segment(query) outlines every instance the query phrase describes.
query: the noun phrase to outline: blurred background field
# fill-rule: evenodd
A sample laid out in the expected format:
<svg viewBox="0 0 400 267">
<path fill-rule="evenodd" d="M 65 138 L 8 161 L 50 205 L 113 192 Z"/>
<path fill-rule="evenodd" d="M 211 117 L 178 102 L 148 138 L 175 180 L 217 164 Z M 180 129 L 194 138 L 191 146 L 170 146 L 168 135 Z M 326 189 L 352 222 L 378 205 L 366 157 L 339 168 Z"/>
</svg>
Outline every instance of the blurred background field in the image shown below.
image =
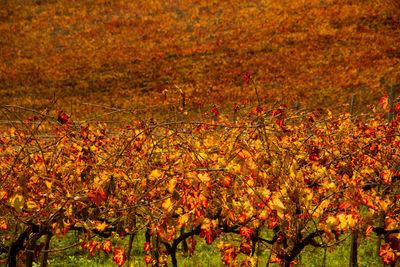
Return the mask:
<svg viewBox="0 0 400 267">
<path fill-rule="evenodd" d="M 359 1 L 340 0 L 270 1 L 261 0 L 247 1 L 217 1 L 179 0 L 125 1 L 96 0 L 74 1 L 59 0 L 1 1 L 0 22 L 0 103 L 16 105 L 42 110 L 57 98 L 54 108 L 69 111 L 77 120 L 105 110 L 97 105 L 132 110 L 157 107 L 155 113 L 164 114 L 178 104 L 182 91 L 185 95 L 187 108 L 209 107 L 215 104 L 226 106 L 256 100 L 256 89 L 261 103 L 278 103 L 294 106 L 298 103 L 309 108 L 335 108 L 340 103 L 349 103 L 352 94 L 358 94 L 357 110 L 363 109 L 369 104 L 375 104 L 400 78 L 400 35 L 399 4 L 397 0 Z M 245 76 L 248 71 L 250 82 L 246 83 Z"/>
</svg>

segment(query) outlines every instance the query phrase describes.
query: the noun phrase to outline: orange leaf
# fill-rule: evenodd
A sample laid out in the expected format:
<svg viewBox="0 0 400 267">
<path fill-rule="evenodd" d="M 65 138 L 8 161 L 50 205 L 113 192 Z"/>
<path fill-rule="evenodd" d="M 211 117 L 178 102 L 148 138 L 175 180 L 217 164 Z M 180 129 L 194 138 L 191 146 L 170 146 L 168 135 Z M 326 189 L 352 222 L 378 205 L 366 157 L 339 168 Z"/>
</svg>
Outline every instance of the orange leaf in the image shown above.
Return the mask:
<svg viewBox="0 0 400 267">
<path fill-rule="evenodd" d="M 389 102 L 388 99 L 388 95 L 384 95 L 381 99 L 379 103 L 381 106 L 382 104 L 382 108 L 384 109 L 387 109 L 388 107 Z"/>
<path fill-rule="evenodd" d="M 369 225 L 366 230 L 365 236 L 367 236 L 372 232 L 373 228 L 371 225 Z"/>
<path fill-rule="evenodd" d="M 0 220 L 0 229 L 5 230 L 9 229 L 8 228 L 8 225 L 6 221 L 2 220 L 1 222 Z"/>
<path fill-rule="evenodd" d="M 240 234 L 241 236 L 247 238 L 245 239 L 250 240 L 251 238 L 252 232 L 253 234 L 254 229 L 252 229 L 245 227 L 241 227 L 240 230 Z"/>
<path fill-rule="evenodd" d="M 104 242 L 102 248 L 102 250 L 108 253 L 112 250 L 112 245 L 110 241 L 108 240 Z"/>
<path fill-rule="evenodd" d="M 144 260 L 146 264 L 151 264 L 153 261 L 152 257 L 149 255 L 147 255 Z"/>
<path fill-rule="evenodd" d="M 103 231 L 107 228 L 107 224 L 105 222 L 101 223 L 97 222 L 96 225 L 96 230 L 98 230 L 100 232 L 105 232 Z"/>
<path fill-rule="evenodd" d="M 172 193 L 174 191 L 177 181 L 177 179 L 175 178 L 170 180 L 169 181 L 167 187 L 168 192 Z"/>
<path fill-rule="evenodd" d="M 107 197 L 103 190 L 98 190 L 100 191 L 91 191 L 89 194 L 89 198 L 92 202 L 98 206 L 100 206 L 107 198 Z"/>
</svg>

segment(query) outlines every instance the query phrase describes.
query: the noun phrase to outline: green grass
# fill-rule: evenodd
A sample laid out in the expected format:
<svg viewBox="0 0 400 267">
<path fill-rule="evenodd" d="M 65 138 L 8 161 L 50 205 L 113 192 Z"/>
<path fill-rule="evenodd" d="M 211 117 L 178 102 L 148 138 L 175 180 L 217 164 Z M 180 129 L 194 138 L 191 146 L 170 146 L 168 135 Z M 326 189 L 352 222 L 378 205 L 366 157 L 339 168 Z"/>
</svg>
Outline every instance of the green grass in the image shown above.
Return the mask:
<svg viewBox="0 0 400 267">
<path fill-rule="evenodd" d="M 109 254 L 99 251 L 93 256 L 78 246 L 62 252 L 52 253 L 49 256 L 49 266 L 54 267 L 62 267 L 66 266 L 75 267 L 93 267 L 116 266 L 112 260 L 112 253 Z M 178 265 L 187 267 L 196 266 L 225 266 L 221 259 L 221 255 L 216 246 L 217 240 L 211 245 L 207 245 L 204 240 L 198 238 L 195 254 L 191 257 L 185 256 L 181 250 L 178 251 Z M 380 258 L 376 256 L 376 238 L 372 237 L 360 243 L 358 251 L 358 262 L 360 267 L 382 266 L 382 262 Z M 335 250 L 326 249 L 326 266 L 349 266 L 350 244 L 350 237 L 341 244 L 335 247 Z M 296 266 L 319 267 L 323 266 L 324 253 L 324 249 L 320 248 L 306 247 L 297 261 L 300 263 Z M 144 235 L 138 235 L 134 240 L 131 255 L 131 262 L 130 266 L 142 267 L 146 266 L 143 260 L 145 255 L 143 251 Z M 60 239 L 53 238 L 51 244 L 52 249 L 59 247 L 65 247 L 74 243 L 80 238 L 73 234 L 68 234 L 68 238 Z M 257 252 L 258 266 L 266 266 L 270 250 L 259 248 Z M 121 247 L 127 247 L 128 242 L 128 238 L 118 240 Z M 279 265 L 270 263 L 269 267 L 275 267 Z M 40 266 L 37 262 L 34 266 Z M 239 258 L 244 260 L 244 257 Z"/>
<path fill-rule="evenodd" d="M 382 266 L 382 262 L 380 258 L 376 254 L 376 238 L 371 238 L 359 244 L 358 253 L 358 259 L 359 267 L 363 267 Z M 326 259 L 326 267 L 335 266 L 349 266 L 350 250 L 350 237 L 345 242 L 335 248 L 335 250 L 331 251 L 327 248 Z M 319 267 L 322 266 L 324 255 L 324 249 L 315 249 L 311 247 L 307 247 L 301 255 L 301 266 Z"/>
</svg>

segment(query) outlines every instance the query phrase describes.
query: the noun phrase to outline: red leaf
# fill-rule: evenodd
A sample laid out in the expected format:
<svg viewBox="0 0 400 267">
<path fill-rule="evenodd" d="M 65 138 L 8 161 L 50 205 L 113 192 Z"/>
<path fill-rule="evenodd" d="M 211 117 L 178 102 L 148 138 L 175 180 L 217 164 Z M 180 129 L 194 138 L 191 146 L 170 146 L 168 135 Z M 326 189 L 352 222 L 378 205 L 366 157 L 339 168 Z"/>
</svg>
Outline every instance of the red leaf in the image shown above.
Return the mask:
<svg viewBox="0 0 400 267">
<path fill-rule="evenodd" d="M 218 119 L 220 114 L 217 106 L 215 105 L 214 105 L 212 111 L 211 109 L 211 113 L 216 117 L 214 118 Z"/>
<path fill-rule="evenodd" d="M 100 206 L 107 198 L 107 197 L 103 190 L 98 190 L 100 191 L 91 191 L 89 194 L 89 198 L 92 202 L 98 206 Z"/>
<path fill-rule="evenodd" d="M 58 116 L 57 121 L 62 124 L 66 124 L 70 122 L 70 117 L 65 113 L 61 110 L 58 111 Z"/>
<path fill-rule="evenodd" d="M 114 251 L 113 261 L 115 261 L 118 266 L 122 266 L 125 262 L 126 261 L 126 257 L 125 250 L 123 250 L 120 248 L 116 248 L 115 253 Z"/>
<path fill-rule="evenodd" d="M 251 240 L 251 236 L 254 231 L 254 229 L 252 229 L 245 227 L 241 227 L 240 230 L 240 234 L 241 236 L 246 238 L 247 240 Z"/>
<path fill-rule="evenodd" d="M 149 252 L 151 249 L 150 243 L 149 242 L 145 242 L 144 247 L 145 252 Z"/>
<path fill-rule="evenodd" d="M 247 71 L 244 76 L 245 82 L 248 83 L 249 83 L 250 79 L 250 72 Z"/>
<path fill-rule="evenodd" d="M 347 202 L 345 202 L 339 206 L 339 210 L 344 210 L 348 208 L 349 206 L 350 208 L 350 204 Z"/>
<path fill-rule="evenodd" d="M 241 243 L 240 248 L 240 252 L 244 254 L 249 256 L 250 255 L 252 250 L 252 246 L 250 244 L 246 243 Z"/>
</svg>

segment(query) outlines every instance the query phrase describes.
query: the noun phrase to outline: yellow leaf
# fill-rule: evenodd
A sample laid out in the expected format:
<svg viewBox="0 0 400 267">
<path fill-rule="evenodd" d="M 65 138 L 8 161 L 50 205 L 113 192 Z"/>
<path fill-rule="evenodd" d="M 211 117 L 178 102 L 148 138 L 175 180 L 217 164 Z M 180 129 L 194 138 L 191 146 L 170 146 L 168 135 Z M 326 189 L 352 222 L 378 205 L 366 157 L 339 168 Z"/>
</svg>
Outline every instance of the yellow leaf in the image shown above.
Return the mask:
<svg viewBox="0 0 400 267">
<path fill-rule="evenodd" d="M 337 217 L 339 221 L 339 225 L 338 227 L 339 229 L 343 229 L 347 227 L 348 225 L 347 219 L 348 219 L 346 215 L 347 214 L 342 214 L 344 213 L 340 214 Z"/>
<path fill-rule="evenodd" d="M 198 178 L 203 182 L 207 182 L 211 180 L 211 179 L 208 173 L 200 173 L 199 175 L 198 173 Z"/>
<path fill-rule="evenodd" d="M 262 220 L 266 220 L 268 218 L 268 214 L 266 210 L 262 210 L 260 214 L 259 213 L 258 218 Z"/>
<path fill-rule="evenodd" d="M 167 187 L 167 189 L 171 194 L 174 190 L 177 182 L 176 178 L 172 178 L 174 179 L 169 180 Z"/>
<path fill-rule="evenodd" d="M 330 190 L 332 190 L 336 188 L 336 187 L 335 183 L 331 182 L 328 186 L 327 188 Z"/>
<path fill-rule="evenodd" d="M 96 224 L 96 230 L 98 230 L 100 232 L 105 232 L 103 231 L 107 228 L 107 224 L 103 221 L 102 223 L 98 222 Z"/>
<path fill-rule="evenodd" d="M 48 189 L 51 190 L 52 184 L 53 183 L 49 181 L 45 181 L 45 183 Z"/>
<path fill-rule="evenodd" d="M 282 210 L 277 210 L 277 214 L 279 218 L 283 219 L 284 218 L 284 214 Z"/>
<path fill-rule="evenodd" d="M 307 190 L 303 193 L 305 193 L 305 202 L 308 203 L 313 199 L 314 195 L 314 194 L 310 189 L 308 190 Z"/>
<path fill-rule="evenodd" d="M 333 216 L 329 216 L 327 220 L 326 219 L 326 224 L 330 227 L 334 227 L 338 225 L 337 219 Z"/>
<path fill-rule="evenodd" d="M 270 199 L 268 198 L 272 195 L 271 194 L 270 190 L 264 188 L 262 192 L 262 197 L 263 195 L 264 199 Z"/>
<path fill-rule="evenodd" d="M 73 206 L 69 206 L 65 214 L 68 216 L 72 216 L 74 212 L 73 208 L 71 207 Z"/>
<path fill-rule="evenodd" d="M 13 126 L 10 130 L 10 134 L 12 138 L 13 136 L 14 138 L 16 130 Z"/>
<path fill-rule="evenodd" d="M 350 214 L 351 215 L 347 215 L 347 222 L 349 226 L 350 227 L 352 228 L 356 226 L 358 222 L 358 220 Z"/>
<path fill-rule="evenodd" d="M 219 242 L 216 246 L 218 249 L 219 250 L 221 251 L 225 249 L 225 247 L 223 241 L 222 240 L 220 241 Z"/>
<path fill-rule="evenodd" d="M 272 208 L 274 209 L 278 209 L 282 210 L 286 209 L 286 208 L 279 198 L 274 198 L 272 202 Z"/>
<path fill-rule="evenodd" d="M 88 139 L 92 142 L 96 141 L 95 140 L 95 138 L 93 134 L 90 134 Z"/>
<path fill-rule="evenodd" d="M 23 196 L 19 194 L 18 194 L 16 195 L 15 195 L 9 200 L 12 207 L 14 207 L 17 212 L 22 212 L 22 210 L 24 203 Z"/>
<path fill-rule="evenodd" d="M 379 201 L 379 203 L 381 206 L 384 212 L 387 212 L 390 204 L 390 201 L 389 201 L 386 199 L 387 200 Z"/>
<path fill-rule="evenodd" d="M 228 164 L 227 168 L 229 172 L 235 173 L 239 173 L 241 169 L 241 166 L 239 164 L 233 163 L 232 162 Z"/>
<path fill-rule="evenodd" d="M 0 191 L 0 199 L 3 199 L 7 194 L 7 192 L 3 190 L 4 191 Z"/>
<path fill-rule="evenodd" d="M 239 209 L 242 205 L 240 204 L 242 203 L 234 200 L 232 200 L 232 205 L 234 209 Z"/>
<path fill-rule="evenodd" d="M 201 152 L 197 154 L 199 158 L 203 160 L 207 158 L 207 154 L 203 152 Z"/>
<path fill-rule="evenodd" d="M 162 206 L 165 210 L 169 211 L 173 210 L 172 209 L 173 204 L 170 198 L 167 199 L 162 202 Z"/>
<path fill-rule="evenodd" d="M 205 218 L 202 223 L 201 228 L 202 230 L 206 230 L 211 228 L 212 226 L 210 219 L 206 218 Z"/>
<path fill-rule="evenodd" d="M 175 209 L 174 212 L 175 213 L 179 215 L 180 215 L 184 212 L 183 211 L 182 207 L 179 207 Z"/>
<path fill-rule="evenodd" d="M 33 209 L 37 207 L 36 203 L 33 201 L 27 201 L 27 209 Z"/>
<path fill-rule="evenodd" d="M 325 209 L 329 206 L 329 201 L 325 200 L 324 201 L 323 200 L 315 210 L 313 216 L 316 218 L 321 217 Z"/>
<path fill-rule="evenodd" d="M 284 215 L 283 212 L 286 208 L 279 198 L 274 198 L 271 204 L 271 208 L 277 211 L 277 213 L 278 217 L 283 218 Z"/>
<path fill-rule="evenodd" d="M 289 173 L 290 178 L 295 179 L 297 175 L 297 173 L 295 167 L 293 166 L 294 164 L 290 167 L 290 175 Z"/>
</svg>

